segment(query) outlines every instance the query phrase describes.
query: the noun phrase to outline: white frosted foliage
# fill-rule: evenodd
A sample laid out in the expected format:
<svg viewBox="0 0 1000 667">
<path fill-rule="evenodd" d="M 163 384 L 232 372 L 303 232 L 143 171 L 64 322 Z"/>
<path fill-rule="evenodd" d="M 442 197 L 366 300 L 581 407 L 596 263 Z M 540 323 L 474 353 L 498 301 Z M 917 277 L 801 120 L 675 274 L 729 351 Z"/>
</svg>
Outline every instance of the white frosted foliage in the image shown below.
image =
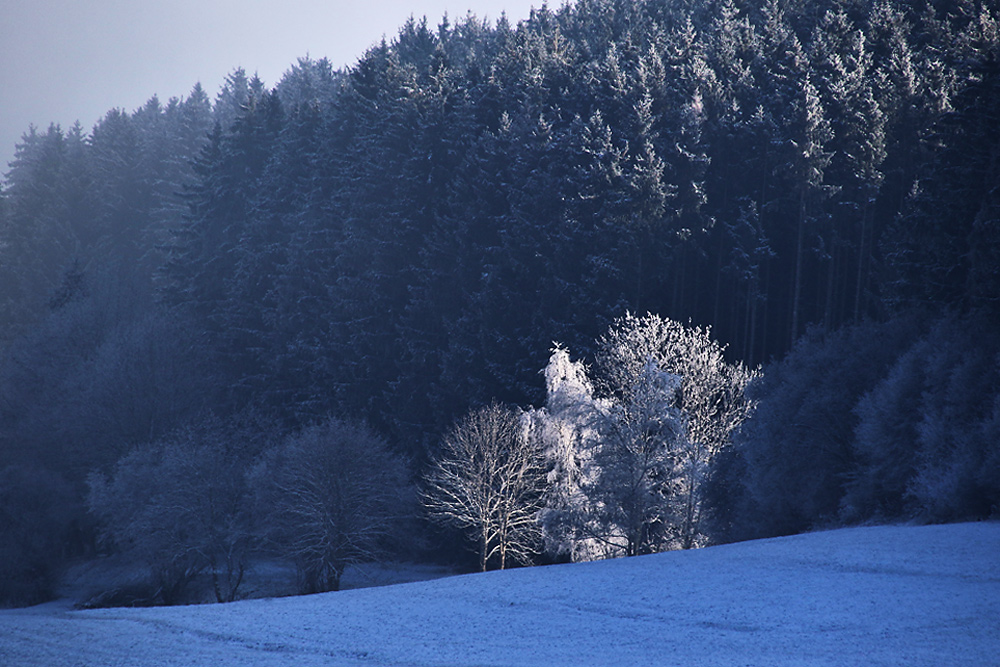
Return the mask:
<svg viewBox="0 0 1000 667">
<path fill-rule="evenodd" d="M 552 553 L 567 554 L 575 561 L 592 560 L 603 555 L 598 543 L 580 534 L 579 525 L 587 521 L 589 498 L 585 490 L 596 482 L 594 457 L 599 441 L 597 426 L 600 416 L 607 413 L 607 402 L 595 399 L 593 386 L 581 361 L 571 361 L 568 350 L 556 345 L 545 369 L 547 396 L 546 407 L 529 413 L 535 437 L 540 438 L 547 466 L 547 487 L 544 507 L 539 515 L 546 549 Z"/>
<path fill-rule="evenodd" d="M 545 370 L 547 394 L 546 407 L 531 413 L 534 437 L 540 438 L 547 465 L 546 503 L 539 515 L 547 550 L 579 560 L 647 553 L 672 548 L 689 548 L 703 545 L 703 486 L 713 459 L 729 442 L 732 432 L 747 418 L 753 407 L 743 392 L 755 373 L 723 359 L 724 348 L 711 340 L 708 330 L 682 324 L 650 314 L 642 318 L 629 314 L 615 322 L 599 341 L 594 380 L 581 361 L 573 361 L 566 349 L 556 346 Z"/>
</svg>

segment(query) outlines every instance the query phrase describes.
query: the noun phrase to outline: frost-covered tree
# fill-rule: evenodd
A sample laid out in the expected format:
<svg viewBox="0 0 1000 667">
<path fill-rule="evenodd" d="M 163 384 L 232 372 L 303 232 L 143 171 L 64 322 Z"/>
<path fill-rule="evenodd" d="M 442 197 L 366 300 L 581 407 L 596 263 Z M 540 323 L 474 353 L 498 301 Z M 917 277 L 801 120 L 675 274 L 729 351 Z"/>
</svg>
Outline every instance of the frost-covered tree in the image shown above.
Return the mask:
<svg viewBox="0 0 1000 667">
<path fill-rule="evenodd" d="M 536 440 L 528 436 L 527 421 L 517 412 L 495 403 L 471 412 L 457 422 L 443 440 L 441 454 L 433 463 L 426 477 L 423 502 L 431 517 L 436 521 L 459 528 L 477 542 L 480 568 L 485 571 L 492 558 L 498 558 L 500 570 L 512 561 L 529 562 L 539 546 L 539 527 L 537 521 L 544 478 L 541 453 Z"/>
<path fill-rule="evenodd" d="M 596 557 L 648 553 L 674 547 L 691 548 L 707 541 L 701 527 L 704 512 L 703 489 L 713 459 L 728 443 L 732 433 L 749 415 L 753 404 L 744 397 L 744 388 L 755 373 L 723 360 L 723 348 L 709 338 L 707 331 L 650 315 L 640 318 L 629 314 L 615 322 L 598 344 L 595 389 L 581 364 L 570 361 L 567 351 L 556 348 L 546 371 L 548 399 L 545 409 L 535 412 L 536 430 L 544 444 L 549 468 L 549 489 L 541 518 L 548 548 L 578 560 Z"/>
<path fill-rule="evenodd" d="M 595 482 L 589 490 L 592 503 L 599 511 L 599 521 L 604 533 L 596 536 L 619 555 L 630 556 L 661 551 L 677 544 L 676 534 L 684 529 L 684 506 L 693 486 L 688 478 L 698 461 L 692 459 L 683 416 L 675 406 L 679 377 L 662 371 L 654 360 L 650 359 L 610 395 L 608 410 L 600 422 L 601 444 L 594 457 L 598 471 Z"/>
<path fill-rule="evenodd" d="M 187 588 L 198 575 L 208 572 L 218 602 L 235 600 L 256 541 L 256 518 L 252 511 L 247 473 L 256 435 L 234 429 L 232 425 L 210 418 L 199 424 L 190 425 L 161 440 L 140 446 L 120 460 L 108 477 L 96 471 L 89 477 L 88 507 L 100 522 L 103 541 L 133 561 L 148 568 L 150 589 L 145 603 L 177 604 L 189 600 Z"/>
<path fill-rule="evenodd" d="M 687 549 L 705 542 L 701 527 L 703 509 L 702 488 L 711 463 L 730 442 L 733 433 L 752 413 L 754 405 L 745 395 L 745 389 L 757 373 L 738 363 L 728 363 L 724 357 L 724 347 L 711 339 L 709 330 L 690 326 L 652 314 L 642 317 L 629 314 L 615 322 L 600 341 L 598 354 L 599 386 L 609 395 L 632 401 L 634 387 L 653 381 L 661 383 L 664 391 L 674 392 L 669 405 L 677 410 L 683 423 L 685 441 L 674 462 L 679 468 L 679 485 L 675 491 L 682 499 L 676 534 L 679 546 Z M 680 383 L 674 388 L 653 371 L 676 376 Z"/>
<path fill-rule="evenodd" d="M 544 371 L 547 397 L 545 407 L 529 412 L 533 437 L 539 441 L 546 464 L 546 487 L 543 507 L 539 514 L 545 550 L 552 554 L 569 557 L 574 562 L 592 560 L 610 555 L 603 542 L 592 536 L 599 532 L 588 489 L 594 486 L 598 470 L 594 458 L 600 443 L 599 420 L 607 412 L 608 402 L 595 398 L 593 385 L 582 362 L 572 361 L 566 349 L 556 345 Z"/>
<path fill-rule="evenodd" d="M 379 560 L 387 551 L 393 537 L 399 533 L 401 525 L 410 514 L 411 488 L 404 462 L 391 452 L 384 441 L 363 425 L 330 418 L 289 437 L 282 445 L 270 451 L 253 473 L 260 501 L 268 516 L 267 536 L 274 551 L 295 563 L 298 570 L 300 592 L 311 593 L 339 590 L 342 575 L 349 565 Z"/>
<path fill-rule="evenodd" d="M 567 350 L 556 348 L 545 371 L 549 393 L 546 407 L 532 413 L 536 436 L 542 441 L 549 471 L 544 510 L 539 515 L 548 549 L 555 554 L 565 554 L 575 561 L 653 553 L 669 547 L 677 524 L 680 475 L 687 448 L 683 418 L 674 405 L 680 378 L 661 371 L 652 359 L 632 376 L 621 376 L 625 384 L 597 399 L 593 394 L 593 388 L 582 363 L 570 361 Z"/>
</svg>

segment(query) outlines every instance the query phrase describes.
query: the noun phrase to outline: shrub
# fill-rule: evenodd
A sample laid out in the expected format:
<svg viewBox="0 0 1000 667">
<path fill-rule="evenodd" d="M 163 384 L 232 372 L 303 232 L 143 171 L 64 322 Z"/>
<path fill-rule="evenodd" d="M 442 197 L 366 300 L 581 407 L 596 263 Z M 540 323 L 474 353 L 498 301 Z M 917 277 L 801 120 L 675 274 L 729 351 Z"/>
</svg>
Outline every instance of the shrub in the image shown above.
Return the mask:
<svg viewBox="0 0 1000 667">
<path fill-rule="evenodd" d="M 1000 388 L 1000 334 L 987 317 L 948 315 L 938 320 L 916 344 L 898 359 L 888 375 L 861 400 L 855 412 L 859 418 L 854 445 L 856 468 L 842 503 L 843 517 L 849 521 L 909 517 L 939 520 L 986 518 L 996 511 L 998 495 L 996 419 Z"/>
<path fill-rule="evenodd" d="M 732 516 L 732 524 L 725 529 L 724 539 L 743 539 L 796 533 L 824 523 L 837 521 L 848 480 L 857 472 L 853 439 L 858 418 L 855 409 L 862 397 L 883 379 L 897 359 L 919 334 L 920 325 L 917 317 L 905 317 L 882 323 L 866 323 L 828 332 L 813 330 L 803 337 L 784 359 L 765 368 L 761 379 L 750 386 L 750 396 L 759 402 L 754 417 L 745 424 L 734 440 L 735 450 L 725 463 L 731 478 L 734 471 L 740 471 L 742 478 L 726 495 L 717 491 L 712 494 L 720 516 Z"/>
</svg>

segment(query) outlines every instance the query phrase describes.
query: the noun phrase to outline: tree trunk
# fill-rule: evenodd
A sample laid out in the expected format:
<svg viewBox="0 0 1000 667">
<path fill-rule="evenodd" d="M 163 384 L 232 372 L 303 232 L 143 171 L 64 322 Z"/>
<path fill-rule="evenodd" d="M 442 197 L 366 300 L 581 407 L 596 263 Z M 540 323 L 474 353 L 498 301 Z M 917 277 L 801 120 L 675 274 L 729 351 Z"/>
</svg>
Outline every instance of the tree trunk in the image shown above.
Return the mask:
<svg viewBox="0 0 1000 667">
<path fill-rule="evenodd" d="M 489 548 L 489 539 L 486 531 L 484 527 L 481 536 L 480 561 L 480 571 L 485 572 L 487 568 L 487 560 Z"/>
<path fill-rule="evenodd" d="M 805 217 L 805 189 L 803 188 L 800 193 L 800 199 L 795 268 L 794 279 L 794 288 L 792 308 L 792 315 L 790 343 L 793 345 L 798 336 L 800 312 L 804 235 Z"/>
<path fill-rule="evenodd" d="M 862 210 L 860 239 L 858 256 L 857 260 L 858 262 L 855 292 L 855 298 L 853 318 L 855 323 L 860 321 L 862 294 L 862 289 L 864 278 L 864 269 L 866 260 L 867 222 L 869 201 L 866 196 Z"/>
</svg>

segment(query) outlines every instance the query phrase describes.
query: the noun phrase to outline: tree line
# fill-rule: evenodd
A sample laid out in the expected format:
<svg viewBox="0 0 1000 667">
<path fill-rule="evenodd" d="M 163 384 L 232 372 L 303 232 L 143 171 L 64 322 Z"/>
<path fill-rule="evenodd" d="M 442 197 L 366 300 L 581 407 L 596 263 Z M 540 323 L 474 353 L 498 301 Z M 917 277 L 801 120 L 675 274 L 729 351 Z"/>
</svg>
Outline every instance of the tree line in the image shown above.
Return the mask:
<svg viewBox="0 0 1000 667">
<path fill-rule="evenodd" d="M 592 462 L 592 476 L 555 484 L 578 502 L 542 511 L 544 542 L 563 554 L 627 553 L 798 530 L 826 521 L 923 511 L 982 463 L 982 451 L 957 457 L 950 425 L 989 434 L 990 375 L 976 376 L 980 393 L 944 392 L 952 408 L 914 414 L 935 380 L 918 369 L 935 342 L 989 360 L 998 300 L 998 18 L 995 6 L 970 0 L 832 0 L 821 3 L 772 0 L 581 0 L 555 11 L 543 6 L 521 23 L 444 19 L 436 28 L 414 19 L 343 71 L 322 60 L 300 59 L 273 88 L 236 69 L 213 100 L 199 85 L 185 99 L 153 100 L 132 113 L 113 109 L 91 130 L 29 129 L 18 146 L 0 194 L 0 442 L 9 498 L 4 530 L 17 531 L 30 506 L 51 517 L 56 543 L 15 547 L 22 553 L 83 553 L 97 548 L 100 489 L 115 488 L 118 467 L 168 466 L 190 437 L 252 414 L 266 416 L 275 443 L 304 437 L 322 424 L 366 424 L 417 472 L 428 470 L 460 439 L 446 437 L 457 420 L 490 403 L 558 411 L 546 373 L 556 340 L 603 378 L 572 407 L 581 439 L 568 459 L 545 459 L 549 472 Z M 720 364 L 765 371 L 747 390 L 759 409 L 743 426 L 712 442 L 682 397 L 690 378 L 654 355 L 619 363 L 635 377 L 615 389 L 604 338 L 627 313 L 649 313 L 720 341 Z M 596 463 L 626 437 L 645 409 L 662 422 L 658 441 L 659 489 L 647 492 L 672 508 L 669 521 L 596 515 L 616 467 Z M 970 499 L 949 501 L 935 516 L 989 515 L 989 482 L 982 481 Z M 843 368 L 850 389 L 839 396 L 812 357 Z M 959 388 L 971 369 L 942 357 L 936 367 Z M 244 455 L 256 460 L 281 447 L 246 445 Z M 48 509 L 32 488 L 72 501 Z M 671 466 L 686 456 L 693 485 Z M 684 441 L 698 453 L 669 449 Z"/>
</svg>

